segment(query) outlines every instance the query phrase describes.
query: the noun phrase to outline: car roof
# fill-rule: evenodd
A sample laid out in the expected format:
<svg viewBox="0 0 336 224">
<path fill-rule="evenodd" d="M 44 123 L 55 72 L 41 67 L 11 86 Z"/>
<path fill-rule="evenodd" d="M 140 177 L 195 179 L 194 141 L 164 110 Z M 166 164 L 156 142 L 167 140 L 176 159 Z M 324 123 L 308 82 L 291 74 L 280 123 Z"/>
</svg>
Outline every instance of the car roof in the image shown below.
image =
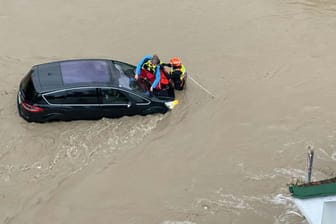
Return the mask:
<svg viewBox="0 0 336 224">
<path fill-rule="evenodd" d="M 128 82 L 130 78 L 121 71 L 116 68 L 113 60 L 103 59 L 77 59 L 71 60 L 57 61 L 33 66 L 32 71 L 33 69 L 32 77 L 36 91 L 41 93 L 68 88 L 93 86 L 98 87 L 128 87 L 123 85 L 123 83 Z"/>
</svg>

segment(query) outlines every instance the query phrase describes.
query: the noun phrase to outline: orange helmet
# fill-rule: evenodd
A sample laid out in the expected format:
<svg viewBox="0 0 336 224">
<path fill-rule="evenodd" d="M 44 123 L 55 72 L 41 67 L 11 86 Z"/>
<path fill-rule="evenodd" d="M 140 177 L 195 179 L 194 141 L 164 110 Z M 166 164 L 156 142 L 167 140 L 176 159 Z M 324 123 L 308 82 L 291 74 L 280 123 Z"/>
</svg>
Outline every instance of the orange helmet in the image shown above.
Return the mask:
<svg viewBox="0 0 336 224">
<path fill-rule="evenodd" d="M 175 67 L 180 67 L 182 64 L 180 58 L 176 57 L 174 57 L 170 59 L 170 64 L 174 66 Z"/>
</svg>

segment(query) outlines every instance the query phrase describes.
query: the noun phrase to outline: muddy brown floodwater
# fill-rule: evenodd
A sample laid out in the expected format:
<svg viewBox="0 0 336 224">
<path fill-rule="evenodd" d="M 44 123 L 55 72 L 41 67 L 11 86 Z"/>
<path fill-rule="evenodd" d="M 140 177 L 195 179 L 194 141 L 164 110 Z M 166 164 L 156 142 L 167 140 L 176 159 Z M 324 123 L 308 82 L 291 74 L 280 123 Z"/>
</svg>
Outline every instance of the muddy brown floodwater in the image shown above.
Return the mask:
<svg viewBox="0 0 336 224">
<path fill-rule="evenodd" d="M 69 223 L 113 223 L 198 224 L 205 223 L 264 224 L 307 223 L 296 214 L 297 210 L 290 198 L 286 185 L 292 177 L 304 177 L 307 144 L 314 144 L 316 152 L 313 177 L 319 179 L 335 176 L 336 144 L 336 65 L 336 3 L 332 0 L 207 0 L 136 1 L 84 0 L 0 0 L 0 134 L 0 223 L 10 224 Z M 164 115 L 140 116 L 94 121 L 57 122 L 45 124 L 28 123 L 19 117 L 16 108 L 16 96 L 19 82 L 32 65 L 57 60 L 75 58 L 112 58 L 135 64 L 143 55 L 157 53 L 165 61 L 174 56 L 180 56 L 187 67 L 189 75 L 213 94 L 213 98 L 190 79 L 186 90 L 177 94 L 180 103 L 175 110 Z"/>
</svg>

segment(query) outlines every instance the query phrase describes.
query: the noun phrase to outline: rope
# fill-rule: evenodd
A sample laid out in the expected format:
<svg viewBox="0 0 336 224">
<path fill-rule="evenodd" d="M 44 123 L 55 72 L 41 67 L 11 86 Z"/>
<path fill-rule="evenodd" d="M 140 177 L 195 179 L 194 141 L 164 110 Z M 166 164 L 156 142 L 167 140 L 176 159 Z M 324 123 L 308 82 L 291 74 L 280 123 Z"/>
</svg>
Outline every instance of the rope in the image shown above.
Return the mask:
<svg viewBox="0 0 336 224">
<path fill-rule="evenodd" d="M 189 75 L 188 76 L 191 81 L 192 81 L 205 92 L 213 98 L 215 98 L 215 95 L 213 94 L 207 89 L 203 86 L 197 81 Z"/>
</svg>

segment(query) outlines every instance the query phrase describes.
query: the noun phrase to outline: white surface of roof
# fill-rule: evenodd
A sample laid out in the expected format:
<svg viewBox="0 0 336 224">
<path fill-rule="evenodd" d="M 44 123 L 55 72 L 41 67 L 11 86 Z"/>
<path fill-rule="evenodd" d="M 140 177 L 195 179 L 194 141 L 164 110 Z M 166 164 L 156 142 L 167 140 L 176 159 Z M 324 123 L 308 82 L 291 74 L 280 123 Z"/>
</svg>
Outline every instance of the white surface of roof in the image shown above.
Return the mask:
<svg viewBox="0 0 336 224">
<path fill-rule="evenodd" d="M 294 201 L 296 205 L 307 220 L 309 224 L 335 224 L 336 222 L 336 196 L 328 196 L 324 197 L 320 197 L 308 199 L 300 199 L 294 198 Z"/>
</svg>

